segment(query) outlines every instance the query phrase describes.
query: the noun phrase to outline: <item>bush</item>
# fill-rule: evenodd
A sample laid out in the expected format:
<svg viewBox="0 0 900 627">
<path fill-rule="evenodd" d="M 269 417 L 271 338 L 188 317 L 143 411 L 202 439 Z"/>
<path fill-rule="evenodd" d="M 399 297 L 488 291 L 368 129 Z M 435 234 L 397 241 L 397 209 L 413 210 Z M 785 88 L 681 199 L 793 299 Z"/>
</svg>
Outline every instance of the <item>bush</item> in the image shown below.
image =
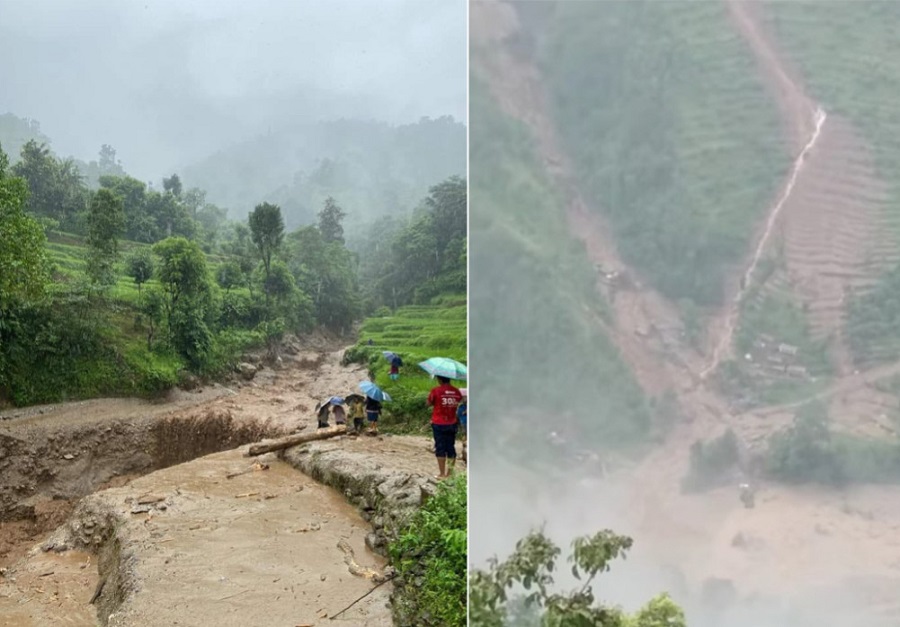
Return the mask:
<svg viewBox="0 0 900 627">
<path fill-rule="evenodd" d="M 773 477 L 790 483 L 817 482 L 831 484 L 843 483 L 844 475 L 825 419 L 826 413 L 824 407 L 817 403 L 804 405 L 798 412 L 791 427 L 773 436 L 770 440 L 766 463 L 766 471 Z"/>
<path fill-rule="evenodd" d="M 682 482 L 682 490 L 687 491 L 698 491 L 715 487 L 723 484 L 730 480 L 728 472 L 740 463 L 738 441 L 734 432 L 729 428 L 723 435 L 706 443 L 698 440 L 691 446 L 690 455 L 690 467 L 689 472 Z"/>
<path fill-rule="evenodd" d="M 861 482 L 890 483 L 900 482 L 900 444 L 896 440 L 888 441 L 831 433 L 825 420 L 825 408 L 818 404 L 809 404 L 799 410 L 791 427 L 771 438 L 766 463 L 767 473 L 774 478 L 793 483 L 821 483 L 831 485 L 842 485 Z"/>
<path fill-rule="evenodd" d="M 466 475 L 458 474 L 439 484 L 436 492 L 413 517 L 388 549 L 398 576 L 395 582 L 398 592 L 395 608 L 395 616 L 399 625 L 432 625 L 446 627 L 466 625 L 467 515 Z"/>
</svg>

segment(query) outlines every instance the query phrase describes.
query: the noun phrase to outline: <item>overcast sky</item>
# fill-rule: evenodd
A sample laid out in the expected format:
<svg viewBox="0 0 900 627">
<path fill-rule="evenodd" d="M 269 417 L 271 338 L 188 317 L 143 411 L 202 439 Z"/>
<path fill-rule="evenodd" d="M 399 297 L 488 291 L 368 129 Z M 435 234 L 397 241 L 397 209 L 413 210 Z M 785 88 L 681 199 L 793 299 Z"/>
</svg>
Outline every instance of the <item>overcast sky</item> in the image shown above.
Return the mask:
<svg viewBox="0 0 900 627">
<path fill-rule="evenodd" d="M 94 160 L 101 143 L 113 144 L 128 170 L 143 179 L 154 179 L 221 147 L 294 120 L 357 117 L 402 123 L 446 115 L 466 121 L 466 0 L 0 0 L 0 111 L 38 120 L 59 154 Z"/>
</svg>

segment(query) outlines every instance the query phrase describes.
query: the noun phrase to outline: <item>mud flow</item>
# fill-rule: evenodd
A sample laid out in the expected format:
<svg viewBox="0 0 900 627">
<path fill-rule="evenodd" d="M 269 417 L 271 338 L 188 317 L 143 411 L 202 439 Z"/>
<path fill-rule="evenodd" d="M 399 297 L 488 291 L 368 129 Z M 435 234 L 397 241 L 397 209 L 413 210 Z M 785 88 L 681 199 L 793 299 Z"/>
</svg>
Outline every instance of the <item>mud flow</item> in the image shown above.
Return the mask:
<svg viewBox="0 0 900 627">
<path fill-rule="evenodd" d="M 51 625 L 91 626 L 321 624 L 333 617 L 345 625 L 392 625 L 390 601 L 394 588 L 382 554 L 391 530 L 431 489 L 434 460 L 424 437 L 337 438 L 293 448 L 288 453 L 246 457 L 247 444 L 315 428 L 315 400 L 352 390 L 365 374 L 361 367 L 341 365 L 342 351 L 329 346 L 311 352 L 295 351 L 278 372 L 262 367 L 250 379 L 190 392 L 178 391 L 159 404 L 119 398 L 0 412 L 0 627 Z"/>
</svg>

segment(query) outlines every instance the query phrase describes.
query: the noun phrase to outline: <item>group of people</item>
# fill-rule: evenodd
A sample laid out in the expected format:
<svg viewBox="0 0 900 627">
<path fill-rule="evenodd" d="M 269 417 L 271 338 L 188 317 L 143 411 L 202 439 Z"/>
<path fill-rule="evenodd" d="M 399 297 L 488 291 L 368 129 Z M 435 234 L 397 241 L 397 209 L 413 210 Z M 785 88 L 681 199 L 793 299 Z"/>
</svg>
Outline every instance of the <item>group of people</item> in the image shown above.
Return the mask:
<svg viewBox="0 0 900 627">
<path fill-rule="evenodd" d="M 439 384 L 430 391 L 426 404 L 433 409 L 431 421 L 434 446 L 433 450 L 437 461 L 439 473 L 437 478 L 442 479 L 450 476 L 455 466 L 457 456 L 456 447 L 456 438 L 461 435 L 462 439 L 462 457 L 465 462 L 467 451 L 467 394 L 452 384 L 449 378 L 441 376 L 435 376 Z M 329 424 L 329 415 L 333 416 L 337 425 L 346 425 L 348 416 L 353 421 L 352 434 L 359 435 L 363 433 L 365 420 L 369 423 L 368 435 L 378 436 L 378 422 L 382 409 L 380 402 L 368 396 L 354 394 L 346 398 L 348 411 L 339 403 L 326 402 L 317 408 L 318 416 L 318 428 L 327 428 Z M 390 378 L 396 381 L 399 377 L 399 371 L 403 363 L 399 355 L 392 355 L 390 361 Z"/>
<path fill-rule="evenodd" d="M 378 436 L 378 420 L 381 414 L 382 406 L 380 402 L 369 397 L 364 398 L 356 393 L 347 398 L 347 411 L 342 404 L 327 402 L 318 407 L 317 412 L 318 428 L 329 428 L 329 416 L 333 416 L 336 425 L 346 425 L 348 414 L 352 422 L 351 435 L 359 435 L 363 433 L 365 421 L 368 420 L 369 424 L 367 435 Z"/>
</svg>

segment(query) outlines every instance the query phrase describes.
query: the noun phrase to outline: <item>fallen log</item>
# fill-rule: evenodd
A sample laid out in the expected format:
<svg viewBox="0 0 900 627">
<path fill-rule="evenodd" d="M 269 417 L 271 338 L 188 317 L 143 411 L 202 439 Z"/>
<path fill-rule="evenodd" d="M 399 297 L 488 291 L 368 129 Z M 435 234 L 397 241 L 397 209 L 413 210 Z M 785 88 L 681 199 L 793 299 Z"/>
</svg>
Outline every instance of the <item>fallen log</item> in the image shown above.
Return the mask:
<svg viewBox="0 0 900 627">
<path fill-rule="evenodd" d="M 337 426 L 319 429 L 314 432 L 302 434 L 296 434 L 267 443 L 263 443 L 251 445 L 248 452 L 248 456 L 257 456 L 265 453 L 284 449 L 311 441 L 326 439 L 348 433 L 345 425 Z"/>
</svg>

